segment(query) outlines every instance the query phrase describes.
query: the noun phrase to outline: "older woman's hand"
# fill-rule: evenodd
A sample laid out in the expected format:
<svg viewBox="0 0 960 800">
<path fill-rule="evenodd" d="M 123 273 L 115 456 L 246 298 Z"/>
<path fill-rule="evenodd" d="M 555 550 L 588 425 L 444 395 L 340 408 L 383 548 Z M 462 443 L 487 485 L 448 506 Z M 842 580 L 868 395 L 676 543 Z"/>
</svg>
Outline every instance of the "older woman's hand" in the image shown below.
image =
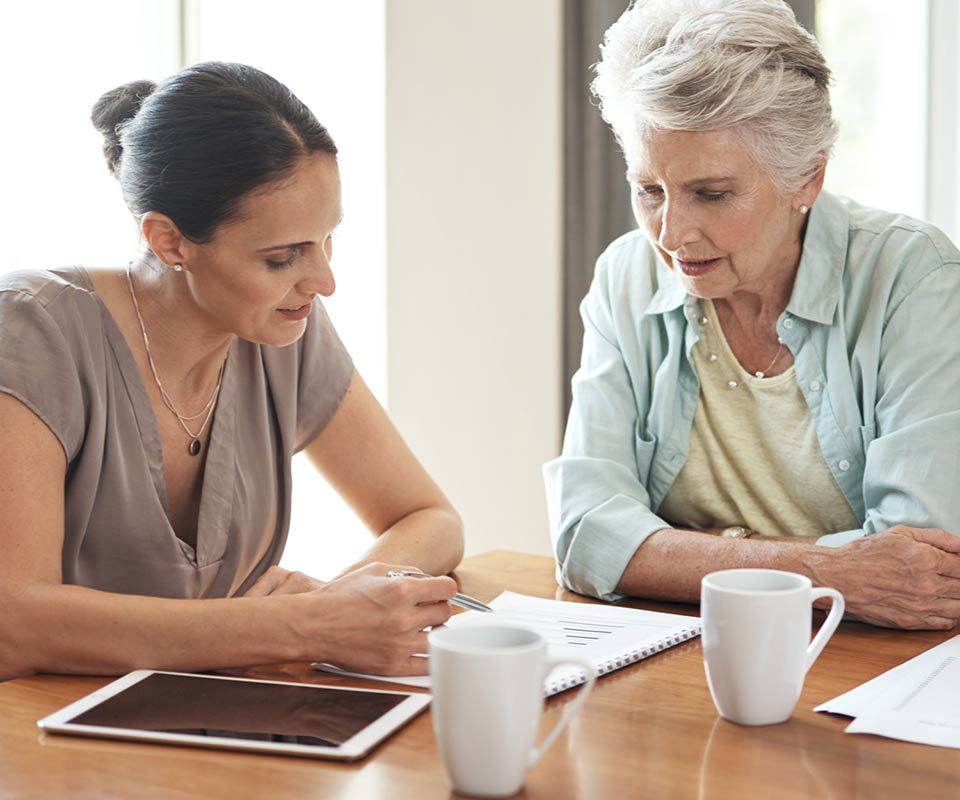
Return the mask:
<svg viewBox="0 0 960 800">
<path fill-rule="evenodd" d="M 294 594 L 312 591 L 324 586 L 324 582 L 297 571 L 289 571 L 278 566 L 272 566 L 262 575 L 244 595 L 246 597 L 258 597 L 282 594 Z"/>
<path fill-rule="evenodd" d="M 386 577 L 389 571 L 411 570 L 415 568 L 374 563 L 343 575 L 312 592 L 289 599 L 300 604 L 304 612 L 291 619 L 291 623 L 300 627 L 301 636 L 310 649 L 309 659 L 326 661 L 349 670 L 387 675 L 427 674 L 427 659 L 416 656 L 427 652 L 426 628 L 443 624 L 452 615 L 449 601 L 457 591 L 457 584 L 450 577 L 408 578 Z"/>
<path fill-rule="evenodd" d="M 960 619 L 960 537 L 939 529 L 916 528 L 900 525 L 883 532 L 864 537 L 829 554 L 820 553 L 811 565 L 814 579 L 819 584 L 837 588 L 845 596 L 847 612 L 866 622 L 881 626 L 909 629 L 951 629 Z"/>
</svg>

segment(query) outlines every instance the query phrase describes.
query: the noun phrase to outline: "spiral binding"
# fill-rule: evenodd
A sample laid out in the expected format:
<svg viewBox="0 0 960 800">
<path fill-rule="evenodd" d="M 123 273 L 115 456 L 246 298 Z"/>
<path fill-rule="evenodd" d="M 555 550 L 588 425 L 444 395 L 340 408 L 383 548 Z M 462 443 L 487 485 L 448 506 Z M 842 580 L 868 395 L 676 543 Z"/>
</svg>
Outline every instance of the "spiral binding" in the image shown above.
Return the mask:
<svg viewBox="0 0 960 800">
<path fill-rule="evenodd" d="M 603 662 L 597 666 L 597 675 L 601 676 L 620 668 L 630 665 L 678 644 L 698 636 L 701 630 L 701 625 L 694 625 L 645 647 L 637 650 L 630 651 L 624 655 L 609 659 Z M 550 683 L 547 688 L 546 695 L 550 696 L 574 687 L 587 681 L 585 671 L 579 670 L 567 677 Z"/>
</svg>

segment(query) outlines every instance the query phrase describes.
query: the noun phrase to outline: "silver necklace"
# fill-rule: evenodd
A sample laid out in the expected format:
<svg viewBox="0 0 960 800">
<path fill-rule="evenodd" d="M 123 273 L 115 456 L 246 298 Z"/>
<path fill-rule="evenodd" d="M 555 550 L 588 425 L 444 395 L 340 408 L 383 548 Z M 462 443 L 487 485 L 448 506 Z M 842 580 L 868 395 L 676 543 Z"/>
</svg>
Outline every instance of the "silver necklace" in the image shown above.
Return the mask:
<svg viewBox="0 0 960 800">
<path fill-rule="evenodd" d="M 784 343 L 781 337 L 777 337 L 779 345 L 778 349 L 773 359 L 765 370 L 759 370 L 754 373 L 755 377 L 762 380 L 773 367 L 782 353 Z"/>
<path fill-rule="evenodd" d="M 768 366 L 763 370 L 758 370 L 753 373 L 754 377 L 762 380 L 773 367 L 778 360 L 782 352 L 784 343 L 783 339 L 778 335 L 777 339 L 778 343 L 778 349 L 774 357 Z M 701 326 L 705 326 L 710 322 L 701 305 L 700 310 L 700 315 L 698 320 Z M 727 381 L 728 388 L 735 389 L 739 384 L 735 378 L 732 378 Z M 717 357 L 713 352 L 709 355 L 709 359 L 712 363 L 717 361 Z"/>
<path fill-rule="evenodd" d="M 125 273 L 132 300 L 141 331 L 148 360 L 156 384 L 164 404 L 176 417 L 178 421 L 191 440 L 188 446 L 188 452 L 193 456 L 199 455 L 201 448 L 200 439 L 212 416 L 213 410 L 222 385 L 222 381 L 226 360 L 225 356 L 219 372 L 217 383 L 211 396 L 200 412 L 192 416 L 185 416 L 180 413 L 167 393 L 163 386 L 153 359 L 145 326 L 133 284 L 129 265 L 127 265 Z M 204 419 L 199 430 L 195 434 L 185 423 L 196 419 L 205 414 Z"/>
</svg>

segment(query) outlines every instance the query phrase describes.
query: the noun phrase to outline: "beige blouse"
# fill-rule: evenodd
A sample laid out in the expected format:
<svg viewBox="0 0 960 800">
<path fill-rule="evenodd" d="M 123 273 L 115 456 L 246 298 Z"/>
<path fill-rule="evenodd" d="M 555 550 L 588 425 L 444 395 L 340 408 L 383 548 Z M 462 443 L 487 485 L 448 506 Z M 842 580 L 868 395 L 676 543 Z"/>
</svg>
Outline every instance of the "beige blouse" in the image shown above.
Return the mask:
<svg viewBox="0 0 960 800">
<path fill-rule="evenodd" d="M 742 525 L 766 535 L 813 537 L 857 527 L 859 523 L 823 458 L 812 417 L 797 383 L 794 365 L 780 375 L 760 379 L 744 370 L 724 337 L 711 300 L 701 301 L 704 322 L 691 355 L 700 380 L 700 397 L 693 422 L 687 459 L 656 513 L 678 527 L 705 529 Z"/>
<path fill-rule="evenodd" d="M 267 568 L 280 560 L 290 521 L 291 456 L 311 442 L 333 416 L 352 378 L 353 364 L 319 302 L 301 340 L 282 349 L 237 339 L 229 351 L 209 440 L 195 549 L 177 537 L 170 523 L 159 433 L 148 395 L 125 339 L 82 268 L 74 267 L 47 271 L 17 272 L 0 277 L 0 391 L 18 398 L 47 425 L 63 446 L 68 462 L 65 486 L 65 525 L 62 558 L 63 582 L 114 592 L 175 598 L 228 597 L 245 591 Z"/>
</svg>

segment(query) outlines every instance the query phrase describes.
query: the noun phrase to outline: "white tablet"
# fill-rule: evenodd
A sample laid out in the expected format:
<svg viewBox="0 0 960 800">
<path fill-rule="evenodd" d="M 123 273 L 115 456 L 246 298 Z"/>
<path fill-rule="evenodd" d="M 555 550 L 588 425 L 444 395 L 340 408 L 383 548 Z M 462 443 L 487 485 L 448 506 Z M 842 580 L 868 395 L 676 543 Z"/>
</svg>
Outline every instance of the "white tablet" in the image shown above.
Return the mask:
<svg viewBox="0 0 960 800">
<path fill-rule="evenodd" d="M 140 670 L 131 673 L 37 722 L 40 728 L 51 732 L 347 760 L 360 758 L 424 709 L 430 703 L 430 695 L 235 678 L 231 677 Z"/>
</svg>

